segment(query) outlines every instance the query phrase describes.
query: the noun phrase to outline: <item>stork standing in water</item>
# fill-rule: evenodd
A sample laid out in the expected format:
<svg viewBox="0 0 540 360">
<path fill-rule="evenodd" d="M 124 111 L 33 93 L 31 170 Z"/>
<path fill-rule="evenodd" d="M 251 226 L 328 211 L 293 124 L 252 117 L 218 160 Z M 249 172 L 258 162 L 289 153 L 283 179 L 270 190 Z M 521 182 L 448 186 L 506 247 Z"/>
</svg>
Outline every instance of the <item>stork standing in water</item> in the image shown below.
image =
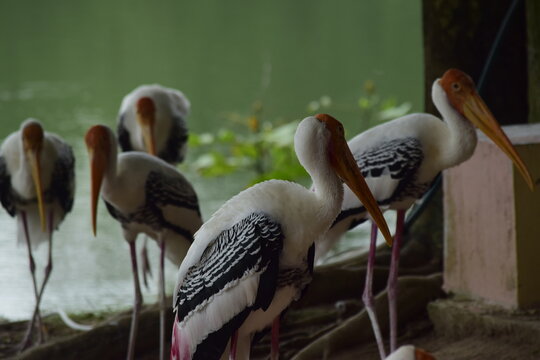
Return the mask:
<svg viewBox="0 0 540 360">
<path fill-rule="evenodd" d="M 390 341 L 391 353 L 396 349 L 397 329 L 396 286 L 400 245 L 401 241 L 405 211 L 426 192 L 436 175 L 443 170 L 458 165 L 471 157 L 477 144 L 476 126 L 495 142 L 509 157 L 514 163 L 531 189 L 534 188 L 533 180 L 526 166 L 488 108 L 478 94 L 471 78 L 459 70 L 451 69 L 433 83 L 432 98 L 444 121 L 430 114 L 411 114 L 377 126 L 358 135 L 348 142 L 357 163 L 363 174 L 369 187 L 381 208 L 397 210 L 397 222 L 391 260 L 388 288 L 390 323 Z M 328 233 L 316 242 L 316 257 L 320 258 L 347 231 L 367 219 L 365 207 L 354 195 L 348 187 L 344 186 L 345 192 L 341 211 Z M 372 279 L 375 255 L 377 227 L 373 224 L 363 300 L 372 322 L 381 357 L 385 358 L 385 351 L 373 306 Z"/>
<path fill-rule="evenodd" d="M 178 90 L 155 84 L 153 85 L 141 85 L 128 94 L 123 98 L 119 112 L 117 130 L 118 141 L 122 151 L 143 151 L 156 156 L 171 164 L 175 165 L 183 161 L 186 153 L 188 134 L 186 119 L 190 110 L 190 101 Z M 147 236 L 144 240 L 141 255 L 143 278 L 145 285 L 147 285 L 147 276 L 150 272 L 147 250 Z"/>
<path fill-rule="evenodd" d="M 143 233 L 157 241 L 161 249 L 160 270 L 160 359 L 164 357 L 165 296 L 164 289 L 164 256 L 179 266 L 188 250 L 196 230 L 201 226 L 202 222 L 196 193 L 189 182 L 172 166 L 157 157 L 141 152 L 128 152 L 118 155 L 116 139 L 112 131 L 106 126 L 97 125 L 89 129 L 85 138 L 90 157 L 91 175 L 91 185 L 92 223 L 94 235 L 96 231 L 96 220 L 97 204 L 100 191 L 111 216 L 121 223 L 125 240 L 129 243 L 134 279 L 135 298 L 127 359 L 133 359 L 138 325 L 138 316 L 142 301 L 138 275 L 135 241 L 138 234 Z"/>
<path fill-rule="evenodd" d="M 7 137 L 0 148 L 0 202 L 10 215 L 16 217 L 18 228 L 17 236 L 19 243 L 24 242 L 27 246 L 36 304 L 26 335 L 21 345 L 21 349 L 28 347 L 32 341 L 32 333 L 37 320 L 38 330 L 38 342 L 43 342 L 43 331 L 39 307 L 42 296 L 52 270 L 52 242 L 53 232 L 63 220 L 66 214 L 72 210 L 74 191 L 74 157 L 71 147 L 58 136 L 44 131 L 40 121 L 33 119 L 28 119 L 21 124 L 20 130 Z M 44 271 L 44 278 L 40 288 L 37 283 L 35 272 L 35 264 L 31 249 L 44 242 L 48 242 L 48 261 Z"/>
<path fill-rule="evenodd" d="M 316 186 L 316 191 L 311 191 L 295 183 L 277 180 L 270 180 L 248 188 L 225 203 L 199 230 L 179 270 L 174 303 L 176 315 L 173 327 L 171 359 L 215 359 L 227 357 L 227 344 L 231 338 L 230 350 L 232 358 L 249 359 L 251 340 L 254 333 L 270 325 L 291 302 L 299 297 L 302 291 L 310 281 L 313 264 L 313 242 L 328 229 L 340 210 L 343 194 L 342 180 L 346 182 L 364 204 L 382 230 L 387 240 L 391 239 L 386 223 L 359 170 L 346 143 L 342 125 L 328 114 L 305 118 L 299 125 L 294 140 L 296 153 L 300 162 L 311 176 Z M 273 345 L 272 358 L 277 358 L 277 349 Z M 274 339 L 278 332 L 272 331 Z"/>
</svg>

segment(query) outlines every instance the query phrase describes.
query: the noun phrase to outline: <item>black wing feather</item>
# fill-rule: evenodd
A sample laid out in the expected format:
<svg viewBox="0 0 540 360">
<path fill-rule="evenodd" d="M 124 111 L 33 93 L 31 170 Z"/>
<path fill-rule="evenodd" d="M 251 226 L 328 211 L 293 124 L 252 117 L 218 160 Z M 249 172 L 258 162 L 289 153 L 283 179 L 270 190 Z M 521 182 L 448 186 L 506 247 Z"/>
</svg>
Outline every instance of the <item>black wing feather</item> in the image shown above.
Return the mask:
<svg viewBox="0 0 540 360">
<path fill-rule="evenodd" d="M 16 212 L 13 196 L 11 188 L 11 183 L 10 176 L 7 169 L 7 165 L 4 157 L 0 155 L 0 202 L 5 209 L 12 217 L 15 216 Z"/>
<path fill-rule="evenodd" d="M 73 206 L 75 182 L 75 175 L 74 171 L 75 163 L 75 158 L 71 146 L 64 143 L 58 153 L 58 157 L 55 164 L 53 172 L 51 185 L 50 189 L 52 197 L 57 200 L 64 211 L 65 214 L 71 211 Z"/>
<path fill-rule="evenodd" d="M 380 205 L 386 205 L 396 201 L 409 197 L 420 198 L 427 189 L 430 184 L 417 184 L 417 173 L 421 165 L 424 158 L 423 150 L 421 142 L 417 139 L 413 137 L 404 137 L 385 142 L 360 154 L 355 154 L 355 159 L 362 173 L 365 178 L 378 177 L 388 173 L 392 179 L 398 180 L 398 184 L 392 194 L 386 199 L 377 199 Z"/>
<path fill-rule="evenodd" d="M 160 206 L 173 205 L 178 207 L 182 207 L 197 211 L 200 216 L 200 210 L 197 196 L 192 186 L 185 178 L 177 176 L 169 176 L 161 172 L 151 171 L 147 178 L 145 188 L 147 199 L 147 203 L 151 203 Z"/>
<path fill-rule="evenodd" d="M 161 208 L 169 205 L 195 210 L 200 218 L 201 215 L 197 196 L 191 184 L 185 178 L 177 176 L 171 176 L 161 172 L 151 171 L 148 175 L 145 185 L 146 202 L 134 212 L 130 214 L 123 213 L 112 204 L 106 202 L 109 214 L 124 226 L 131 222 L 145 224 L 157 231 L 166 228 L 179 234 L 191 242 L 194 234 L 185 228 L 177 224 L 169 222 L 164 216 Z"/>
<path fill-rule="evenodd" d="M 185 146 L 188 138 L 188 131 L 185 125 L 184 119 L 178 116 L 178 117 L 172 119 L 170 131 L 168 135 L 167 141 L 164 148 L 159 152 L 158 156 L 162 159 L 169 163 L 175 164 L 183 162 L 184 158 L 183 152 L 180 150 Z"/>
<path fill-rule="evenodd" d="M 129 132 L 125 126 L 125 114 L 121 114 L 118 121 L 117 130 L 117 135 L 119 144 L 123 152 L 130 151 L 134 150 L 131 144 L 130 134 Z"/>
<path fill-rule="evenodd" d="M 402 137 L 404 138 L 393 139 L 382 143 L 375 147 L 363 152 L 354 154 L 355 159 L 360 169 L 362 174 L 366 179 L 379 177 L 388 175 L 393 179 L 398 180 L 397 186 L 389 197 L 385 199 L 377 199 L 378 205 L 383 206 L 388 205 L 406 198 L 419 198 L 426 192 L 429 187 L 429 183 L 425 184 L 421 184 L 417 183 L 417 173 L 423 161 L 424 157 L 422 145 L 420 141 L 413 137 Z M 349 230 L 366 221 L 366 208 L 361 205 L 354 208 L 344 209 L 340 212 L 334 221 L 332 227 L 341 222 L 350 219 Z"/>
</svg>

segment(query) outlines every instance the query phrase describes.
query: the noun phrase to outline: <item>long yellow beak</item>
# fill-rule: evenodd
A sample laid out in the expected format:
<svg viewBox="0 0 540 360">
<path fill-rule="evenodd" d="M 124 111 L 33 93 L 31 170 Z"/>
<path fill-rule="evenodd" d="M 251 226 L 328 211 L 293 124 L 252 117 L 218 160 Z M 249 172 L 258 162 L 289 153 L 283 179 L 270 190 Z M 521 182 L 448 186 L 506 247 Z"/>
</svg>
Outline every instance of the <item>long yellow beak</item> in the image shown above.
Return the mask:
<svg viewBox="0 0 540 360">
<path fill-rule="evenodd" d="M 153 117 L 148 118 L 142 116 L 138 113 L 138 122 L 142 132 L 143 140 L 145 144 L 146 151 L 153 156 L 157 156 L 155 141 L 154 130 L 154 121 Z"/>
<path fill-rule="evenodd" d="M 44 207 L 43 194 L 43 189 L 42 185 L 41 176 L 40 155 L 38 150 L 29 150 L 27 153 L 30 164 L 31 174 L 34 184 L 36 190 L 41 226 L 42 231 L 45 232 L 46 230 L 46 220 Z"/>
<path fill-rule="evenodd" d="M 473 92 L 470 96 L 467 97 L 463 104 L 463 111 L 464 115 L 493 141 L 512 161 L 516 166 L 532 192 L 534 189 L 534 182 L 527 167 L 506 135 L 487 106 L 477 93 Z"/>
<path fill-rule="evenodd" d="M 383 235 L 388 245 L 392 246 L 393 240 L 384 217 L 364 178 L 361 173 L 359 168 L 350 150 L 344 137 L 335 137 L 332 145 L 334 150 L 331 153 L 333 166 L 340 177 L 349 187 L 353 191 L 369 213 Z"/>
<path fill-rule="evenodd" d="M 97 149 L 88 148 L 90 160 L 91 180 L 91 213 L 92 227 L 94 236 L 96 236 L 97 230 L 97 210 L 101 186 L 104 176 L 106 163 L 105 156 Z"/>
</svg>

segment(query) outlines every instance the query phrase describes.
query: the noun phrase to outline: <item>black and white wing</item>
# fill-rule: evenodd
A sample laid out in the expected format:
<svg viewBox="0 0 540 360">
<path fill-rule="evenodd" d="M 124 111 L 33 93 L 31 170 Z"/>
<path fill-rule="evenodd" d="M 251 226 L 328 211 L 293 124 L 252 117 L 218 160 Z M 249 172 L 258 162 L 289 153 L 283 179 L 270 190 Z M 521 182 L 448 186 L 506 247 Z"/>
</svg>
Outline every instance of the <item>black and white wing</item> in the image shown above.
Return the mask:
<svg viewBox="0 0 540 360">
<path fill-rule="evenodd" d="M 420 185 L 417 181 L 417 174 L 424 158 L 422 143 L 414 137 L 404 137 L 383 142 L 374 147 L 367 150 L 353 152 L 356 161 L 369 187 L 378 203 L 383 209 L 390 204 L 410 198 L 417 199 L 421 197 L 429 187 L 429 183 Z M 350 221 L 348 229 L 353 228 L 366 220 L 366 210 L 351 191 L 346 188 L 342 209 L 332 226 L 333 227 L 345 220 Z"/>
<path fill-rule="evenodd" d="M 10 174 L 8 172 L 6 161 L 4 156 L 0 156 L 0 202 L 5 209 L 11 216 L 15 216 L 16 212 L 13 196 L 12 195 Z"/>
<path fill-rule="evenodd" d="M 184 348 L 177 351 L 182 354 L 188 353 L 195 359 L 219 359 L 234 331 L 239 328 L 250 312 L 259 309 L 266 310 L 272 301 L 277 287 L 279 260 L 283 245 L 283 235 L 280 225 L 264 214 L 255 212 L 220 234 L 206 249 L 196 265 L 190 268 L 177 289 L 175 304 L 176 316 L 173 343 Z"/>
<path fill-rule="evenodd" d="M 137 223 L 146 224 L 157 231 L 164 229 L 168 229 L 182 236 L 191 242 L 193 238 L 193 231 L 189 230 L 195 221 L 201 222 L 201 214 L 197 196 L 195 191 L 191 185 L 182 175 L 178 173 L 174 176 L 170 175 L 170 172 L 150 171 L 145 182 L 145 202 L 134 212 L 129 214 L 123 213 L 112 204 L 106 201 L 107 208 L 112 217 L 118 221 L 124 226 L 130 223 Z"/>
<path fill-rule="evenodd" d="M 167 228 L 183 236 L 191 242 L 193 238 L 194 232 L 187 229 L 193 227 L 194 222 L 201 223 L 201 214 L 197 196 L 195 191 L 189 182 L 179 173 L 175 176 L 171 176 L 163 172 L 151 171 L 148 176 L 145 187 L 146 195 L 145 214 L 140 214 L 151 221 L 153 216 L 160 228 Z"/>
<path fill-rule="evenodd" d="M 378 146 L 362 153 L 354 154 L 355 158 L 360 169 L 376 199 L 381 206 L 396 202 L 408 197 L 412 197 L 417 198 L 421 197 L 426 188 L 417 186 L 417 174 L 424 158 L 423 148 L 421 142 L 417 139 L 413 137 L 405 137 L 392 140 L 382 143 Z"/>
<path fill-rule="evenodd" d="M 164 173 L 156 171 L 151 171 L 148 175 L 145 186 L 147 201 L 160 206 L 172 205 L 193 210 L 200 214 L 198 199 L 195 191 L 189 182 L 182 176 L 170 176 Z"/>
</svg>

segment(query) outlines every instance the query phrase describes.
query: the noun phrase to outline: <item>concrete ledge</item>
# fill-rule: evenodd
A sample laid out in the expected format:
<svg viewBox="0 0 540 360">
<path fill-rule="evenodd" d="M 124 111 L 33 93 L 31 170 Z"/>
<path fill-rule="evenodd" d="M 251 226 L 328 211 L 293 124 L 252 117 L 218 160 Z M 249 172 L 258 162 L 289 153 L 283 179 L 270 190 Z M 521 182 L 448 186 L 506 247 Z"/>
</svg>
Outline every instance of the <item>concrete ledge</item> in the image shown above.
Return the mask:
<svg viewBox="0 0 540 360">
<path fill-rule="evenodd" d="M 465 299 L 445 299 L 433 302 L 428 305 L 428 313 L 438 335 L 450 338 L 468 338 L 474 335 L 488 337 L 502 337 L 506 340 L 516 344 L 525 343 L 538 344 L 540 349 L 540 310 L 518 311 L 506 310 L 499 306 L 486 304 L 482 302 Z"/>
</svg>

